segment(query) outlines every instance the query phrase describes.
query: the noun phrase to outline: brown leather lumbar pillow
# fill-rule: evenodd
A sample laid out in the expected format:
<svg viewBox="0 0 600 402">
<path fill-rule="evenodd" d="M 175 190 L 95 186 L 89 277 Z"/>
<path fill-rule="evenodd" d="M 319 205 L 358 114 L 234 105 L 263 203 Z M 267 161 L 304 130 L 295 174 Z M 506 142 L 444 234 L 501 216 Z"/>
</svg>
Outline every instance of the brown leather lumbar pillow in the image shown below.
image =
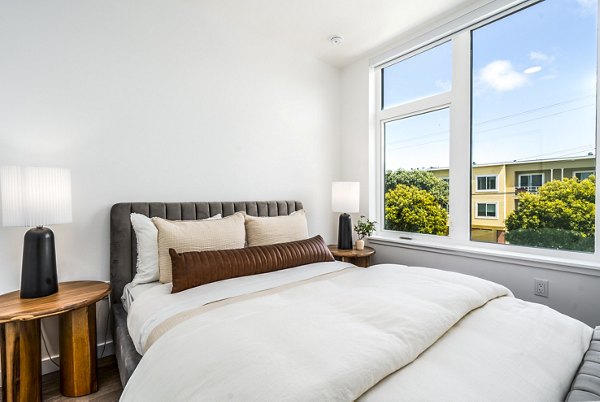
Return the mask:
<svg viewBox="0 0 600 402">
<path fill-rule="evenodd" d="M 176 293 L 190 288 L 217 281 L 243 276 L 265 273 L 312 263 L 334 261 L 333 257 L 321 235 L 309 239 L 277 244 L 226 250 L 197 251 L 178 253 L 173 249 L 169 249 L 172 262 L 172 270 L 173 284 L 172 293 Z"/>
</svg>

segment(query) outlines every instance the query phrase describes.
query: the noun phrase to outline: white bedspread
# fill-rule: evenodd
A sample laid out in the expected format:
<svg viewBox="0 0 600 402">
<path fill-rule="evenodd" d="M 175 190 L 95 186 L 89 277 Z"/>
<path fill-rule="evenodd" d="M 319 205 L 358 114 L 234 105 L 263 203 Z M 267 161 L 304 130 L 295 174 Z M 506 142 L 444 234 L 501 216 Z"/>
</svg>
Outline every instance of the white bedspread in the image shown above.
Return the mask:
<svg viewBox="0 0 600 402">
<path fill-rule="evenodd" d="M 508 401 L 538 402 L 563 401 L 569 389 L 571 381 L 590 342 L 592 329 L 579 321 L 563 315 L 545 306 L 509 297 L 503 297 L 488 302 L 484 307 L 475 310 L 465 317 L 415 361 L 385 379 L 359 399 L 364 402 L 395 401 Z"/>
<path fill-rule="evenodd" d="M 507 288 L 478 278 L 432 269 L 385 264 L 365 269 L 352 268 L 340 273 L 301 283 L 273 294 L 262 295 L 209 310 L 184 322 L 167 332 L 149 348 L 124 390 L 122 399 L 143 401 L 186 400 L 354 400 L 387 376 L 413 361 L 467 314 L 496 298 L 511 295 Z M 156 288 L 143 294 L 132 306 L 132 313 L 141 299 L 147 298 Z"/>
<path fill-rule="evenodd" d="M 154 328 L 170 317 L 182 312 L 217 301 L 254 293 L 308 279 L 325 274 L 338 271 L 353 266 L 352 264 L 335 261 L 336 262 L 316 263 L 264 274 L 242 277 L 216 282 L 193 288 L 171 295 L 172 283 L 161 284 L 137 296 L 138 302 L 132 304 L 128 313 L 128 329 L 138 353 L 145 354 L 147 338 Z"/>
</svg>

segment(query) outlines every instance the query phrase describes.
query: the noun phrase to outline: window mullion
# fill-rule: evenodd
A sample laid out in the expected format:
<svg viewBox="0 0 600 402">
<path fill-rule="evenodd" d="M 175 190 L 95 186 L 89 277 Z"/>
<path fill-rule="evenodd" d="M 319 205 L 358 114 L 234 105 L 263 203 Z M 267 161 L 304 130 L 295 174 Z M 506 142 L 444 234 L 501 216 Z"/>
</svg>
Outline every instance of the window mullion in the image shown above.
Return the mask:
<svg viewBox="0 0 600 402">
<path fill-rule="evenodd" d="M 470 194 L 471 190 L 470 155 L 470 137 L 471 129 L 470 125 L 471 61 L 470 55 L 471 45 L 470 30 L 454 35 L 452 42 L 453 46 L 452 71 L 452 84 L 450 126 L 450 167 L 449 172 L 451 185 L 449 189 L 450 237 L 453 242 L 466 244 L 469 240 L 470 226 Z"/>
</svg>

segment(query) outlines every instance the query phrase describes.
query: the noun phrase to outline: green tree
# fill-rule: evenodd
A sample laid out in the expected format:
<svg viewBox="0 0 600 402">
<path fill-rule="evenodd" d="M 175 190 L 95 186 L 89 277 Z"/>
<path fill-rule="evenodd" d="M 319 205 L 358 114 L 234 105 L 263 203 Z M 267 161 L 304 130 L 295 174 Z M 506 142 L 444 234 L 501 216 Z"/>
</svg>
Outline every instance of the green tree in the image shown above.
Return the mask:
<svg viewBox="0 0 600 402">
<path fill-rule="evenodd" d="M 548 182 L 538 188 L 538 193 L 521 193 L 518 198 L 518 208 L 509 214 L 505 223 L 508 231 L 506 238 L 510 243 L 537 246 L 541 245 L 546 247 L 582 250 L 589 248 L 590 242 L 589 238 L 593 238 L 595 230 L 595 177 L 591 176 L 581 181 L 576 178 L 568 178 Z M 549 235 L 549 229 L 557 230 L 554 235 Z M 543 245 L 544 237 L 549 241 Z"/>
<path fill-rule="evenodd" d="M 416 187 L 403 184 L 398 184 L 395 188 L 386 192 L 385 197 L 385 220 L 387 229 L 402 231 L 441 235 L 446 235 L 448 231 L 447 223 L 448 217 L 447 211 L 439 203 L 429 192 Z"/>
<path fill-rule="evenodd" d="M 419 189 L 426 191 L 433 196 L 438 203 L 444 208 L 448 207 L 449 187 L 447 182 L 437 177 L 431 172 L 423 170 L 409 170 L 399 169 L 395 171 L 387 171 L 385 175 L 385 190 L 386 194 L 390 190 L 395 189 L 398 184 L 403 184 L 409 186 L 413 186 Z"/>
</svg>

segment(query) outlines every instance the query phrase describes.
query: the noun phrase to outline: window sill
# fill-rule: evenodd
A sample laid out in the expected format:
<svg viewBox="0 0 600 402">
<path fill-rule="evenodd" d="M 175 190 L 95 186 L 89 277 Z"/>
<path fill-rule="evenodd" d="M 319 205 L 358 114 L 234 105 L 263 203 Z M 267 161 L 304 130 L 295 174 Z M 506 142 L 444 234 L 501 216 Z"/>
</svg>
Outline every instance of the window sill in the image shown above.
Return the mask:
<svg viewBox="0 0 600 402">
<path fill-rule="evenodd" d="M 369 243 L 435 253 L 491 261 L 552 270 L 575 273 L 585 275 L 600 277 L 600 263 L 592 261 L 588 261 L 572 258 L 560 258 L 515 252 L 499 251 L 486 249 L 481 247 L 452 244 L 440 244 L 412 239 L 398 239 L 380 236 L 373 236 L 368 239 Z"/>
</svg>

